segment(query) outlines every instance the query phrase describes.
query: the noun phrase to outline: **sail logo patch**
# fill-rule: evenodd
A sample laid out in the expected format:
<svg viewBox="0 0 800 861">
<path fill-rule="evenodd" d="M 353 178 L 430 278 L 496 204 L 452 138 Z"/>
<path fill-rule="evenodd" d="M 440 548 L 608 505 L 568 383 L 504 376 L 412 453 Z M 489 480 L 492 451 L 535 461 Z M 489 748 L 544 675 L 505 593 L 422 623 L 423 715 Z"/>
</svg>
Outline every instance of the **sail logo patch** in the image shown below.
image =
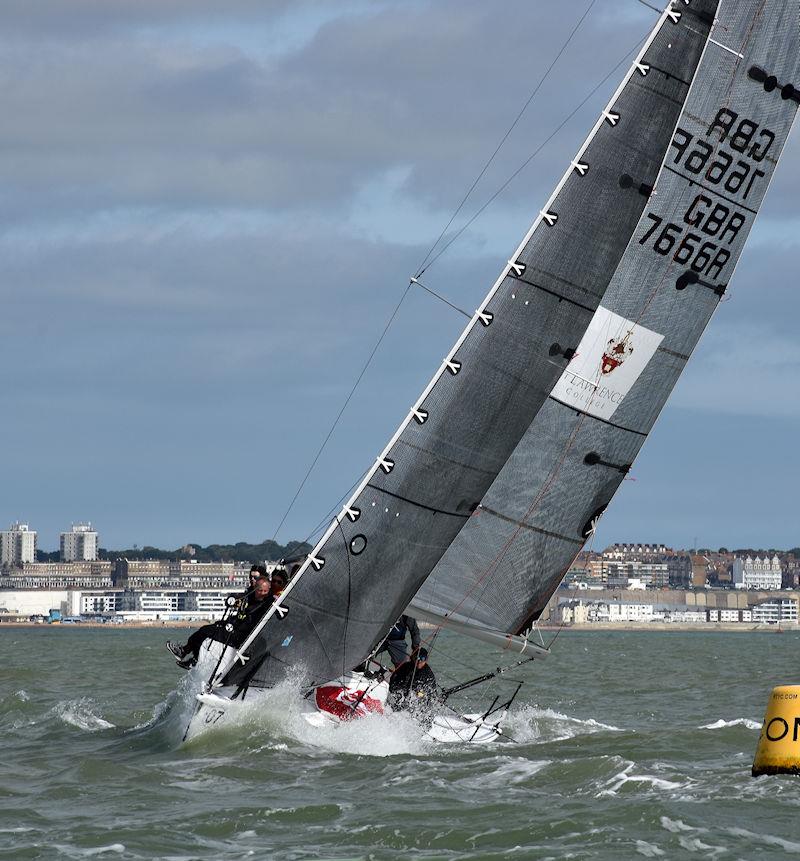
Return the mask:
<svg viewBox="0 0 800 861">
<path fill-rule="evenodd" d="M 621 365 L 634 349 L 630 341 L 633 332 L 628 331 L 623 338 L 610 339 L 602 357 L 601 370 L 601 374 L 605 375 L 609 374 Z"/>
<path fill-rule="evenodd" d="M 607 420 L 611 418 L 647 365 L 663 339 L 662 335 L 599 306 L 572 359 L 551 393 L 556 400 L 596 417 Z"/>
</svg>

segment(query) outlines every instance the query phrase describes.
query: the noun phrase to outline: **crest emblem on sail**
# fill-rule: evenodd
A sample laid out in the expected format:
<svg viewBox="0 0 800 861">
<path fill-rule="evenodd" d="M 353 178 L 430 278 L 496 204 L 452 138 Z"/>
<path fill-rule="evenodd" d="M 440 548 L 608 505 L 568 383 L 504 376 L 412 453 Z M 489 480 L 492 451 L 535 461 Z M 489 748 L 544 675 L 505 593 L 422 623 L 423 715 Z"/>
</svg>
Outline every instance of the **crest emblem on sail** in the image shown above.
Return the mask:
<svg viewBox="0 0 800 861">
<path fill-rule="evenodd" d="M 581 409 L 596 417 L 608 420 L 622 403 L 631 388 L 643 372 L 663 340 L 663 336 L 600 305 L 581 341 L 575 355 L 552 392 L 552 397 L 569 406 Z"/>
<path fill-rule="evenodd" d="M 633 352 L 634 348 L 630 341 L 633 331 L 629 331 L 622 339 L 610 339 L 602 357 L 601 373 L 605 375 L 609 374 L 622 364 L 629 355 Z"/>
</svg>

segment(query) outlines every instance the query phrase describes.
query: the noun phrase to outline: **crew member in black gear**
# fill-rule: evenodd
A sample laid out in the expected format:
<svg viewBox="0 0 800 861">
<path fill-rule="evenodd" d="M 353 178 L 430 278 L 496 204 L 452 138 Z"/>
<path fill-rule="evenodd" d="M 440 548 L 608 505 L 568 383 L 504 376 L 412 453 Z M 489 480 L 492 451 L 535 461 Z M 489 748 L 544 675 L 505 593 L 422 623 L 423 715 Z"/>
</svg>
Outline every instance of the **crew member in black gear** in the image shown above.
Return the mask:
<svg viewBox="0 0 800 861">
<path fill-rule="evenodd" d="M 416 661 L 405 661 L 392 675 L 389 682 L 389 703 L 393 710 L 402 710 L 427 711 L 441 701 L 441 695 L 437 686 L 435 675 L 427 663 L 428 653 L 426 649 L 420 648 L 417 653 Z"/>
<path fill-rule="evenodd" d="M 406 637 L 407 632 L 411 633 L 412 647 L 412 657 L 419 648 L 421 641 L 419 629 L 415 619 L 407 615 L 402 615 L 393 626 L 385 640 L 376 654 L 388 651 L 393 664 L 396 669 L 406 662 L 409 657 L 407 650 Z"/>
<path fill-rule="evenodd" d="M 254 563 L 251 567 L 248 577 L 249 580 L 248 587 L 244 592 L 236 594 L 232 594 L 228 596 L 227 603 L 228 607 L 240 608 L 246 604 L 249 598 L 253 596 L 255 589 L 255 584 L 259 577 L 268 577 L 266 567 L 263 563 L 259 564 Z"/>
<path fill-rule="evenodd" d="M 234 615 L 226 621 L 219 621 L 203 626 L 190 635 L 185 647 L 168 640 L 166 647 L 176 658 L 179 666 L 188 669 L 196 664 L 198 655 L 204 641 L 210 639 L 237 647 L 243 643 L 249 634 L 270 608 L 275 598 L 274 588 L 278 584 L 271 584 L 268 578 L 261 576 L 255 581 L 253 593 Z M 227 629 L 230 624 L 231 630 Z"/>
</svg>

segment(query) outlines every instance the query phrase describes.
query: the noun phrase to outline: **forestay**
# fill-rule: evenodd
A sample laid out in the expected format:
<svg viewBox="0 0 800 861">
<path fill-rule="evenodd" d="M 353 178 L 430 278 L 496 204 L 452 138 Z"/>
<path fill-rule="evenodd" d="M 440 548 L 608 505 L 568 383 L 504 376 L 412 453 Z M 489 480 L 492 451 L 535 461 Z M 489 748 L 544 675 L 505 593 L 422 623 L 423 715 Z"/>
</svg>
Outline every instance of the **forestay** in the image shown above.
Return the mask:
<svg viewBox="0 0 800 861">
<path fill-rule="evenodd" d="M 726 288 L 768 186 L 797 110 L 800 84 L 799 0 L 723 0 L 717 12 L 718 20 L 670 146 L 654 192 L 619 267 L 570 365 L 479 506 L 414 600 L 419 606 L 474 624 L 510 632 L 523 632 L 540 614 L 629 469 Z M 675 3 L 688 27 L 705 29 L 714 10 L 712 3 Z M 617 188 L 619 202 L 634 190 Z"/>
<path fill-rule="evenodd" d="M 228 673 L 225 684 L 249 679 L 254 686 L 272 684 L 292 668 L 302 666 L 307 681 L 322 682 L 361 662 L 388 630 L 475 510 L 553 389 L 587 328 L 641 216 L 705 44 L 708 27 L 703 18 L 675 16 L 670 10 L 663 14 L 635 62 L 539 217 L 414 408 L 283 596 L 290 613 L 281 619 L 271 613 L 243 649 L 252 660 Z"/>
</svg>

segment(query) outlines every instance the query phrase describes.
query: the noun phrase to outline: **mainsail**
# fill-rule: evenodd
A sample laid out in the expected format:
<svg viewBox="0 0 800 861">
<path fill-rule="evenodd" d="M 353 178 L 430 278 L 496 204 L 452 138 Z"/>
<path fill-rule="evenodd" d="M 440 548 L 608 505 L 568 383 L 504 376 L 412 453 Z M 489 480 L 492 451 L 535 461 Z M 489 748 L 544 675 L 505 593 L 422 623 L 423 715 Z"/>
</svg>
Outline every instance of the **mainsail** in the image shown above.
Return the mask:
<svg viewBox="0 0 800 861">
<path fill-rule="evenodd" d="M 716 0 L 695 0 L 696 15 L 666 10 L 545 207 L 432 380 L 350 500 L 325 533 L 280 600 L 239 652 L 250 660 L 224 675 L 225 684 L 246 681 L 255 686 L 271 685 L 293 668 L 303 666 L 306 680 L 322 682 L 361 662 L 401 613 L 483 499 L 562 376 L 609 285 L 645 207 L 706 44 Z"/>
<path fill-rule="evenodd" d="M 800 3 L 796 0 L 722 0 L 708 45 L 652 194 L 631 242 L 573 359 L 477 509 L 411 605 L 427 618 L 452 619 L 466 625 L 514 633 L 522 632 L 538 617 L 631 466 L 726 288 L 773 174 L 800 102 Z M 705 24 L 713 10 L 709 4 L 673 3 L 690 27 Z"/>
</svg>

